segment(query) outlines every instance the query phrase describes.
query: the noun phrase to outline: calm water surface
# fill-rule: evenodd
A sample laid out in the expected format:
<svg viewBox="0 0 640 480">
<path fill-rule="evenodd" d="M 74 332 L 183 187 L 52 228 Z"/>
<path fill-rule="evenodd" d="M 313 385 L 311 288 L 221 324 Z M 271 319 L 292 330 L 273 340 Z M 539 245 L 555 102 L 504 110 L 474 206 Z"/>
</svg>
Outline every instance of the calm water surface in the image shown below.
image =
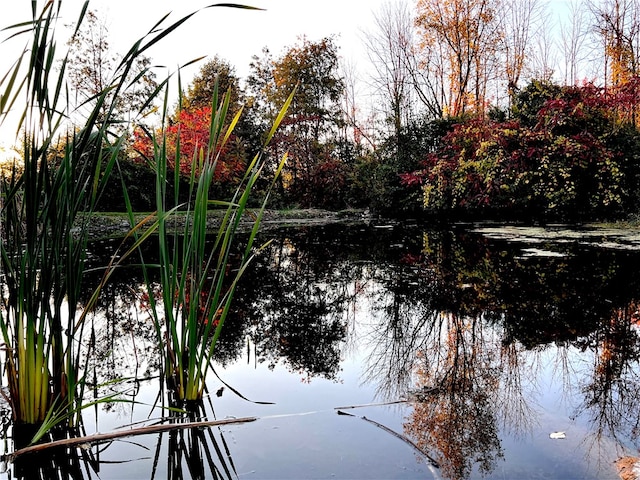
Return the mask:
<svg viewBox="0 0 640 480">
<path fill-rule="evenodd" d="M 640 255 L 633 240 L 565 229 L 518 229 L 465 225 L 440 230 L 406 225 L 335 225 L 269 232 L 273 240 L 244 278 L 217 350 L 215 373 L 210 376 L 206 418 L 257 417 L 255 422 L 189 431 L 131 437 L 83 451 L 92 462 L 78 478 L 125 479 L 167 478 L 280 479 L 314 478 L 425 479 L 591 479 L 616 479 L 615 459 L 637 451 L 640 414 L 639 341 Z M 124 270 L 105 292 L 101 309 L 94 315 L 99 356 L 94 369 L 100 384 L 123 378 L 139 379 L 102 388 L 101 394 L 119 388 L 132 403 L 114 403 L 85 411 L 86 433 L 111 431 L 136 422 L 150 423 L 168 413 L 157 406 L 158 384 L 151 323 L 140 305 L 141 288 L 133 270 Z M 89 253 L 98 257 L 109 248 L 95 243 Z"/>
</svg>

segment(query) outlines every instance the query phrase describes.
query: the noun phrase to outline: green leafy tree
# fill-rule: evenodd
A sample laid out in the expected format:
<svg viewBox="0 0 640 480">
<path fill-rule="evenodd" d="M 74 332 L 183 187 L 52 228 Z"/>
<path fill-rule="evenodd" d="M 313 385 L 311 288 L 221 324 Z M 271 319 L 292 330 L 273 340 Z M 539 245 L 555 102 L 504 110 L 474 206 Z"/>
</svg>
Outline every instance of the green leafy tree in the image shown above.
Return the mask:
<svg viewBox="0 0 640 480">
<path fill-rule="evenodd" d="M 414 216 L 420 213 L 420 201 L 421 195 L 419 184 L 408 185 L 403 181 L 404 173 L 419 169 L 424 159 L 438 144 L 442 138 L 451 127 L 452 119 L 441 119 L 431 120 L 427 117 L 413 119 L 399 131 L 397 138 L 395 134 L 390 135 L 380 146 L 374 154 L 368 156 L 360 165 L 357 182 L 365 182 L 361 195 L 366 196 L 368 204 L 372 211 L 383 215 L 402 216 Z M 403 146 L 398 153 L 397 146 Z"/>
<path fill-rule="evenodd" d="M 280 58 L 274 58 L 267 49 L 263 50 L 263 58 L 254 57 L 248 82 L 249 89 L 256 98 L 263 98 L 263 102 L 254 102 L 254 113 L 258 118 L 257 123 L 269 123 L 273 117 L 277 107 L 297 85 L 298 89 L 289 111 L 289 119 L 282 127 L 272 151 L 277 159 L 278 152 L 289 151 L 289 161 L 283 175 L 281 187 L 289 200 L 303 205 L 332 206 L 339 202 L 335 196 L 330 197 L 332 205 L 325 205 L 325 192 L 332 189 L 343 191 L 338 185 L 344 181 L 343 166 L 336 150 L 343 118 L 340 104 L 344 88 L 344 81 L 338 73 L 339 64 L 338 50 L 332 38 L 326 38 L 313 42 L 303 37 L 298 44 L 290 48 Z M 332 175 L 324 174 L 331 169 Z"/>
<path fill-rule="evenodd" d="M 240 79 L 236 74 L 234 66 L 226 60 L 216 55 L 202 66 L 199 72 L 193 79 L 182 99 L 182 108 L 189 110 L 201 108 L 211 107 L 211 99 L 213 98 L 214 88 L 217 82 L 219 91 L 225 92 L 230 91 L 230 110 L 236 112 L 244 101 L 244 93 L 240 86 Z"/>
<path fill-rule="evenodd" d="M 538 113 L 547 101 L 559 96 L 562 89 L 560 86 L 549 81 L 533 79 L 524 89 L 515 92 L 511 109 L 512 116 L 519 120 L 522 125 L 532 127 L 538 122 Z"/>
</svg>

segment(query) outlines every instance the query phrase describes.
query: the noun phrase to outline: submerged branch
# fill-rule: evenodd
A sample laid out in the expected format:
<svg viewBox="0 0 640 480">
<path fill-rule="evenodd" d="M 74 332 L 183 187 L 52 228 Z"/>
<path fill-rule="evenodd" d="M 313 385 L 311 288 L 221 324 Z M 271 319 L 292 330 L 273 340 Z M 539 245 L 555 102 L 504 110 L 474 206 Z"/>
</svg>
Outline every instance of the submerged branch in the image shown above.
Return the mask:
<svg viewBox="0 0 640 480">
<path fill-rule="evenodd" d="M 363 416 L 358 417 L 358 416 L 339 410 L 337 410 L 337 414 L 359 418 L 374 425 L 401 440 L 411 446 L 415 450 L 424 456 L 428 460 L 430 465 L 436 468 L 440 468 L 439 463 L 427 452 L 407 437 L 380 423 L 376 421 Z"/>
<path fill-rule="evenodd" d="M 99 443 L 119 438 L 165 432 L 167 431 L 235 424 L 252 422 L 257 420 L 257 417 L 241 417 L 238 418 L 210 421 L 189 422 L 152 425 L 127 430 L 105 433 L 98 433 L 90 435 L 59 440 L 54 441 L 42 444 L 33 445 L 17 450 L 12 453 L 5 456 L 5 460 L 10 461 L 21 455 L 32 453 L 51 448 L 67 446 L 76 446 L 88 444 Z"/>
<path fill-rule="evenodd" d="M 407 400 L 402 399 L 398 400 L 384 402 L 372 403 L 355 405 L 343 406 L 339 407 L 335 407 L 334 410 L 352 409 L 368 407 L 377 406 L 384 406 L 405 403 L 407 403 Z"/>
<path fill-rule="evenodd" d="M 260 417 L 240 417 L 220 420 L 174 423 L 167 423 L 152 425 L 105 433 L 97 433 L 89 435 L 52 441 L 47 443 L 32 445 L 15 451 L 2 457 L 2 460 L 10 462 L 19 456 L 44 450 L 59 447 L 82 446 L 110 441 L 115 439 L 178 430 L 247 423 L 257 421 Z M 385 426 L 363 416 L 358 417 L 379 427 L 406 442 L 427 458 L 432 466 L 439 467 L 436 461 L 406 437 L 392 430 Z M 341 410 L 375 406 L 393 405 L 406 402 L 406 399 L 387 402 L 335 407 L 334 409 L 339 415 L 343 415 L 356 417 L 357 416 Z M 252 402 L 255 403 L 268 404 L 271 402 Z M 277 415 L 279 417 L 292 415 Z M 274 418 L 269 416 L 264 418 Z"/>
</svg>

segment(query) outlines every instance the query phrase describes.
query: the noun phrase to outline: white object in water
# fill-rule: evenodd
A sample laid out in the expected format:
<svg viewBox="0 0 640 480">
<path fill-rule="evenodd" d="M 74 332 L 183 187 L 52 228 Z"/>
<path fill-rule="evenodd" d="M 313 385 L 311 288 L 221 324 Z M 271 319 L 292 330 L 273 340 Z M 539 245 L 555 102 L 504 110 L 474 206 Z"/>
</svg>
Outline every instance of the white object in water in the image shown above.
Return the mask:
<svg viewBox="0 0 640 480">
<path fill-rule="evenodd" d="M 553 439 L 565 439 L 566 437 L 566 435 L 564 431 L 560 432 L 554 432 L 549 435 L 550 438 Z"/>
</svg>

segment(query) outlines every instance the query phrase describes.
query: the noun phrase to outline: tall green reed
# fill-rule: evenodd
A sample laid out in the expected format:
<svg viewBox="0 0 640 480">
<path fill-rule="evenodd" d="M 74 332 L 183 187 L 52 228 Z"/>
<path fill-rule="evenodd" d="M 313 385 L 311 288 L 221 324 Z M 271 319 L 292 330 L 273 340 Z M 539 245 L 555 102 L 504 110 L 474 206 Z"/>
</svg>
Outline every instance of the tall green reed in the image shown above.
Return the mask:
<svg viewBox="0 0 640 480">
<path fill-rule="evenodd" d="M 91 350 L 90 344 L 83 344 L 86 310 L 78 317 L 77 310 L 85 264 L 90 217 L 123 149 L 127 133 L 114 113 L 117 98 L 129 87 L 132 68 L 140 55 L 184 23 L 194 12 L 165 27 L 163 18 L 125 54 L 114 72 L 110 85 L 85 103 L 89 113 L 80 124 L 70 124 L 74 109 L 69 103 L 70 94 L 66 82 L 67 57 L 58 49 L 56 29 L 62 1 L 48 0 L 38 11 L 38 2 L 32 2 L 32 19 L 3 29 L 14 40 L 28 36 L 26 45 L 6 74 L 0 78 L 0 127 L 5 129 L 11 112 L 19 112 L 16 132 L 20 132 L 24 173 L 1 180 L 2 193 L 0 258 L 2 297 L 0 326 L 9 396 L 16 424 L 40 426 L 38 436 L 56 424 L 77 425 L 80 420 L 85 384 L 85 361 Z M 151 105 L 166 85 L 164 81 L 144 103 L 141 110 Z M 74 34 L 78 32 L 88 7 L 88 1 L 82 5 Z M 160 232 L 164 239 L 167 231 L 163 225 Z M 159 218 L 164 218 L 168 212 L 161 211 Z M 235 6 L 230 4 L 216 4 L 211 6 Z"/>
<path fill-rule="evenodd" d="M 1 83 L 3 90 L 0 99 L 0 119 L 4 120 L 10 109 L 24 104 L 19 123 L 24 170 L 22 176 L 3 179 L 2 234 L 0 249 L 3 283 L 6 290 L 0 315 L 0 326 L 6 351 L 7 382 L 15 422 L 29 424 L 42 424 L 53 409 L 76 408 L 77 395 L 81 394 L 80 352 L 73 336 L 80 333 L 74 324 L 75 312 L 81 284 L 85 257 L 86 229 L 79 221 L 81 212 L 92 211 L 103 183 L 99 172 L 110 169 L 114 158 L 105 158 L 101 144 L 108 127 L 108 123 L 97 124 L 95 110 L 82 127 L 62 134 L 70 109 L 64 79 L 67 58 L 60 62 L 55 37 L 60 3 L 48 2 L 39 13 L 34 8 L 32 21 L 12 27 L 30 33 L 30 41 Z M 105 105 L 106 93 L 94 99 L 96 109 Z M 82 9 L 78 26 L 86 10 Z"/>
<path fill-rule="evenodd" d="M 191 174 L 188 184 L 187 203 L 177 204 L 180 193 L 180 179 L 177 172 L 169 172 L 166 137 L 162 131 L 159 135 L 151 134 L 154 145 L 154 166 L 156 173 L 156 219 L 149 231 L 157 232 L 157 237 L 160 262 L 156 265 L 143 264 L 152 314 L 163 359 L 165 384 L 174 404 L 202 400 L 207 375 L 216 344 L 229 311 L 237 283 L 260 247 L 254 248 L 256 238 L 268 199 L 286 160 L 286 155 L 282 157 L 256 210 L 249 208 L 255 186 L 265 169 L 266 149 L 294 97 L 292 92 L 265 138 L 263 148 L 248 164 L 231 200 L 221 201 L 209 197 L 217 166 L 227 143 L 242 114 L 242 108 L 229 119 L 230 91 L 219 97 L 217 85 L 214 91 L 208 144 L 196 150 L 191 160 Z M 211 232 L 208 227 L 208 213 L 213 208 L 220 212 L 217 228 Z M 155 300 L 152 270 L 158 270 L 162 295 L 160 301 Z M 251 219 L 249 231 L 240 241 L 239 235 L 243 220 Z M 173 182 L 174 199 L 168 198 L 167 186 Z M 176 147 L 176 166 L 180 157 L 180 143 Z M 233 254 L 239 247 L 241 252 L 238 259 Z"/>
</svg>

